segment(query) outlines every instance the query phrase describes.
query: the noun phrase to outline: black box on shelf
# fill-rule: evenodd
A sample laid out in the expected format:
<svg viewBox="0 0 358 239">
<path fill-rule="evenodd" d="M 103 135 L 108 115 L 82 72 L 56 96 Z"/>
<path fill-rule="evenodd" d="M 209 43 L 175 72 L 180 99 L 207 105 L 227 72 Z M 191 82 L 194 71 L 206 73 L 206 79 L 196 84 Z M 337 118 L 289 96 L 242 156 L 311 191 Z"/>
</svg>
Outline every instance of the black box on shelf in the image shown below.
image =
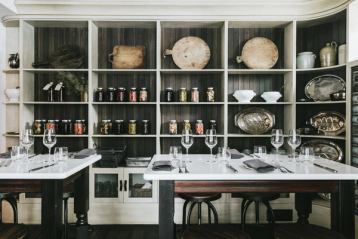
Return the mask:
<svg viewBox="0 0 358 239">
<path fill-rule="evenodd" d="M 102 159 L 96 162 L 93 167 L 100 168 L 116 168 L 120 166 L 125 164 L 125 161 L 127 157 L 126 154 L 126 145 L 124 145 L 119 147 L 113 148 L 98 148 L 96 153 L 102 155 Z"/>
</svg>

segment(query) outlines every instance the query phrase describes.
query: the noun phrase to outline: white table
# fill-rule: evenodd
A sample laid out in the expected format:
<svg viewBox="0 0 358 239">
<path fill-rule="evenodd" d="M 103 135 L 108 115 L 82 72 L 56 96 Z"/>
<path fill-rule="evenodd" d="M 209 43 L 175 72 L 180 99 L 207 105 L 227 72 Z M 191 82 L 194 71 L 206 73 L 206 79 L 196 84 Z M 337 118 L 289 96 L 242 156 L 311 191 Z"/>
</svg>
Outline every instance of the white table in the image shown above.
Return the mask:
<svg viewBox="0 0 358 239">
<path fill-rule="evenodd" d="M 186 160 L 191 162 L 187 167 L 190 173 L 179 173 L 178 168 L 171 171 L 153 171 L 152 166 L 155 161 L 162 160 L 170 160 L 169 155 L 155 155 L 152 161 L 144 174 L 145 180 L 159 180 L 159 239 L 170 239 L 174 238 L 175 226 L 173 221 L 174 213 L 174 193 L 191 193 L 198 192 L 202 193 L 215 192 L 289 192 L 296 193 L 296 199 L 295 206 L 298 213 L 298 223 L 308 223 L 308 218 L 311 211 L 311 196 L 306 193 L 321 192 L 327 192 L 332 193 L 331 208 L 331 225 L 332 229 L 340 232 L 350 239 L 354 239 L 354 180 L 358 180 L 358 169 L 347 165 L 320 158 L 314 160 L 315 163 L 337 170 L 338 172 L 334 173 L 313 165 L 312 162 L 308 162 L 298 163 L 294 162 L 286 156 L 276 156 L 266 157 L 265 162 L 273 164 L 277 162 L 295 173 L 283 173 L 277 169 L 269 173 L 259 173 L 254 170 L 250 170 L 243 167 L 242 162 L 253 158 L 249 156 L 239 159 L 233 159 L 229 162 L 238 172 L 237 174 L 223 164 L 217 163 L 207 163 L 208 159 L 211 155 L 190 155 Z M 183 158 L 187 157 L 183 154 Z"/>
<path fill-rule="evenodd" d="M 41 234 L 43 239 L 58 239 L 62 238 L 62 234 L 63 204 L 62 200 L 64 191 L 70 190 L 69 187 L 73 187 L 74 195 L 74 201 L 75 213 L 77 217 L 77 221 L 76 238 L 83 239 L 89 238 L 87 217 L 87 213 L 89 209 L 89 166 L 101 159 L 101 155 L 94 155 L 81 159 L 70 159 L 64 162 L 61 162 L 55 165 L 31 172 L 27 170 L 46 165 L 42 161 L 49 155 L 39 155 L 30 159 L 26 164 L 23 159 L 12 162 L 8 167 L 0 167 L 0 192 L 11 192 L 15 193 L 32 192 L 41 192 L 42 201 L 41 202 Z"/>
</svg>

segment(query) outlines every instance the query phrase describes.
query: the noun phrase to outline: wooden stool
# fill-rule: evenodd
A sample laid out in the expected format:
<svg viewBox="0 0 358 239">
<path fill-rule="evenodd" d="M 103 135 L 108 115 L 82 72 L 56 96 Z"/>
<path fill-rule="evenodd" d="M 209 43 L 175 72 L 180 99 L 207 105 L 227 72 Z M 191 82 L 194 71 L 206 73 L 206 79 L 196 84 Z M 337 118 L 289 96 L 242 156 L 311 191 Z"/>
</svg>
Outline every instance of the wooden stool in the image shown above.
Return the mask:
<svg viewBox="0 0 358 239">
<path fill-rule="evenodd" d="M 21 224 L 0 224 L 0 239 L 24 239 L 26 238 L 28 234 L 26 226 L 25 226 Z"/>
<path fill-rule="evenodd" d="M 251 237 L 247 234 L 244 232 L 239 230 L 237 226 L 233 225 L 195 225 L 187 228 L 184 232 L 181 238 L 184 239 L 250 239 Z"/>
<path fill-rule="evenodd" d="M 221 194 L 220 193 L 210 194 L 205 194 L 193 193 L 191 194 L 179 194 L 179 196 L 185 200 L 185 202 L 183 208 L 183 214 L 182 225 L 184 230 L 186 226 L 186 224 L 190 225 L 190 221 L 191 215 L 193 209 L 196 204 L 198 205 L 198 223 L 200 226 L 201 222 L 201 216 L 202 206 L 201 208 L 202 203 L 203 203 L 207 204 L 208 208 L 208 220 L 210 225 L 211 223 L 211 213 L 213 213 L 214 217 L 214 223 L 218 225 L 218 216 L 217 212 L 215 208 L 211 202 L 217 200 L 221 198 Z M 190 201 L 191 203 L 189 210 L 187 218 L 186 216 L 187 206 Z"/>
<path fill-rule="evenodd" d="M 307 224 L 276 224 L 274 230 L 274 238 L 277 239 L 345 239 L 345 237 L 336 232 L 333 231 L 319 226 Z"/>
</svg>

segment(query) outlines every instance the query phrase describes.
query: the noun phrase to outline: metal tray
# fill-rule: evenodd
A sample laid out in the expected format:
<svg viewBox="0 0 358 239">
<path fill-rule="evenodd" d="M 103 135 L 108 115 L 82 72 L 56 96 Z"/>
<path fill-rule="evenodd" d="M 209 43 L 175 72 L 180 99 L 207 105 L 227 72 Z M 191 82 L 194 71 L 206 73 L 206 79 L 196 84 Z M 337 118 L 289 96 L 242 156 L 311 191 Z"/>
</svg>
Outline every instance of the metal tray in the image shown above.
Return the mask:
<svg viewBox="0 0 358 239">
<path fill-rule="evenodd" d="M 129 167 L 147 167 L 149 164 L 151 160 L 151 157 L 130 157 L 126 159 L 126 166 Z"/>
<path fill-rule="evenodd" d="M 331 160 L 340 162 L 343 158 L 343 151 L 341 147 L 335 143 L 331 141 L 326 140 L 314 139 L 316 140 L 311 140 L 304 143 L 303 143 L 301 147 L 313 147 L 315 155 Z"/>
<path fill-rule="evenodd" d="M 314 128 L 318 130 L 318 133 L 322 133 L 327 136 L 336 136 L 344 132 L 345 130 L 346 123 L 345 118 L 341 113 L 337 112 L 320 112 L 310 118 L 310 123 Z"/>
<path fill-rule="evenodd" d="M 334 75 L 326 74 L 328 75 L 324 75 L 318 76 L 314 78 L 307 83 L 305 87 L 305 94 L 307 98 L 312 100 L 315 101 L 331 101 L 330 94 L 335 93 L 341 91 L 345 91 L 346 87 L 345 81 L 340 77 Z"/>
<path fill-rule="evenodd" d="M 239 127 L 240 129 L 249 134 L 263 134 L 269 131 L 274 127 L 275 123 L 275 115 L 269 111 L 265 109 L 257 107 L 251 107 L 253 108 L 248 108 L 240 112 L 235 115 L 235 126 Z"/>
</svg>

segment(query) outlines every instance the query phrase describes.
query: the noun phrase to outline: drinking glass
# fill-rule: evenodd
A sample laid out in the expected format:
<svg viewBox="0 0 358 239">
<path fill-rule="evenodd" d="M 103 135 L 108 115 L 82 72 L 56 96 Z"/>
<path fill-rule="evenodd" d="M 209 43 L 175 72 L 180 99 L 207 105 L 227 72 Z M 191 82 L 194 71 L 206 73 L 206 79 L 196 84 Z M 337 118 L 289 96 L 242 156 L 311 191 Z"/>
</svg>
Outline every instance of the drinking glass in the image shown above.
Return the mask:
<svg viewBox="0 0 358 239">
<path fill-rule="evenodd" d="M 170 146 L 170 150 L 169 154 L 170 154 L 172 161 L 172 165 L 175 167 L 181 168 L 179 167 L 181 167 L 181 163 L 182 153 L 181 146 Z"/>
<path fill-rule="evenodd" d="M 54 153 L 55 163 L 60 162 L 62 162 L 68 159 L 68 148 L 66 147 L 55 147 Z"/>
<path fill-rule="evenodd" d="M 312 161 L 310 160 L 314 159 L 314 151 L 313 147 L 309 147 L 305 146 L 307 147 L 301 147 L 300 152 L 300 161 L 307 162 Z"/>
<path fill-rule="evenodd" d="M 211 157 L 213 156 L 212 152 L 213 148 L 217 145 L 218 139 L 217 140 L 216 130 L 214 129 L 207 129 L 206 131 L 205 144 L 209 147 L 210 151 Z"/>
<path fill-rule="evenodd" d="M 20 159 L 24 156 L 25 152 L 26 149 L 24 147 L 20 146 L 12 146 L 11 148 L 10 157 L 11 155 L 11 160 L 15 160 Z"/>
<path fill-rule="evenodd" d="M 225 165 L 228 163 L 231 158 L 231 154 L 230 149 L 229 147 L 219 147 L 218 149 L 218 153 L 217 155 L 221 163 Z"/>
<path fill-rule="evenodd" d="M 24 147 L 25 147 L 26 151 L 26 156 L 28 159 L 29 154 L 29 150 L 32 146 L 34 143 L 34 135 L 32 129 L 25 129 L 21 134 L 20 141 L 20 145 Z"/>
<path fill-rule="evenodd" d="M 186 149 L 186 153 L 188 157 L 188 152 L 189 148 L 193 145 L 194 141 L 193 135 L 191 130 L 189 129 L 185 129 L 182 131 L 182 135 L 181 142 L 182 146 Z"/>
<path fill-rule="evenodd" d="M 283 131 L 282 129 L 273 129 L 271 135 L 271 143 L 276 150 L 276 154 L 275 158 L 277 159 L 279 154 L 279 148 L 284 144 L 284 140 Z"/>
<path fill-rule="evenodd" d="M 49 155 L 51 155 L 51 148 L 55 145 L 57 141 L 56 137 L 56 133 L 55 133 L 54 129 L 45 129 L 43 139 L 43 144 L 47 147 L 49 151 Z"/>
<path fill-rule="evenodd" d="M 254 146 L 254 156 L 258 158 L 265 158 L 267 153 L 266 146 Z"/>
<path fill-rule="evenodd" d="M 296 156 L 296 151 L 297 147 L 301 144 L 301 137 L 298 132 L 298 131 L 294 129 L 289 131 L 288 144 L 292 149 L 292 157 L 295 162 Z"/>
</svg>

